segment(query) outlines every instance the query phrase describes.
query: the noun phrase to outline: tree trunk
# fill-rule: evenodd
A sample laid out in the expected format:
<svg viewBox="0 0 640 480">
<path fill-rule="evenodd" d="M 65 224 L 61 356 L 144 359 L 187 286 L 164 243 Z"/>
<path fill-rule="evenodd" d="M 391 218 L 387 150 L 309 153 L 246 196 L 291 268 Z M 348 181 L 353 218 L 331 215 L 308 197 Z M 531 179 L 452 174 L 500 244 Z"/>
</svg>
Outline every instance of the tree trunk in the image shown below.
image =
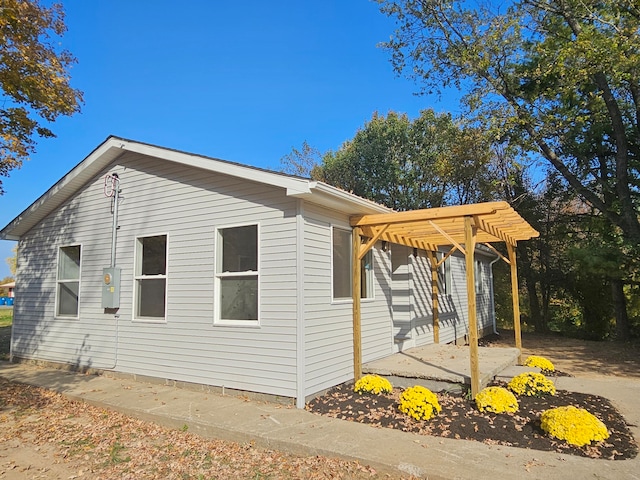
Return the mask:
<svg viewBox="0 0 640 480">
<path fill-rule="evenodd" d="M 621 279 L 617 278 L 610 279 L 612 291 L 612 298 L 615 310 L 616 324 L 616 334 L 615 339 L 618 341 L 628 341 L 630 337 L 629 319 L 628 318 L 626 304 L 626 298 L 623 290 L 624 285 Z"/>
<path fill-rule="evenodd" d="M 525 281 L 528 294 L 529 308 L 531 317 L 529 322 L 532 323 L 536 332 L 541 332 L 545 331 L 545 327 L 541 312 L 540 304 L 534 272 L 531 266 L 531 259 L 526 245 L 521 242 L 518 246 L 518 255 L 522 260 L 519 264 L 523 279 Z"/>
</svg>

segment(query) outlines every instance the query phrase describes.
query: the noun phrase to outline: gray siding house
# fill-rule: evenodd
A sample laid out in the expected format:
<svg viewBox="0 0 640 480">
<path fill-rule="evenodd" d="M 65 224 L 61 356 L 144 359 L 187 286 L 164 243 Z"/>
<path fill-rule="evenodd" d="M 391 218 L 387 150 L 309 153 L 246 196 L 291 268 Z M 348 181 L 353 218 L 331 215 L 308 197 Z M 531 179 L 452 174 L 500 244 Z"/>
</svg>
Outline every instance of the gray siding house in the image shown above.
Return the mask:
<svg viewBox="0 0 640 480">
<path fill-rule="evenodd" d="M 351 286 L 351 215 L 391 212 L 387 208 L 319 182 L 111 136 L 0 232 L 1 238 L 19 241 L 17 274 L 18 282 L 11 347 L 12 359 L 40 361 L 258 393 L 290 399 L 300 408 L 310 396 L 353 378 L 353 340 Z M 424 252 L 379 242 L 363 260 L 362 303 L 362 358 L 365 363 L 410 347 L 433 343 L 431 308 L 431 274 Z M 464 258 L 452 254 L 440 268 L 440 343 L 453 342 L 468 335 Z M 476 266 L 479 330 L 491 330 L 494 321 L 491 267 L 495 255 L 480 252 Z"/>
</svg>

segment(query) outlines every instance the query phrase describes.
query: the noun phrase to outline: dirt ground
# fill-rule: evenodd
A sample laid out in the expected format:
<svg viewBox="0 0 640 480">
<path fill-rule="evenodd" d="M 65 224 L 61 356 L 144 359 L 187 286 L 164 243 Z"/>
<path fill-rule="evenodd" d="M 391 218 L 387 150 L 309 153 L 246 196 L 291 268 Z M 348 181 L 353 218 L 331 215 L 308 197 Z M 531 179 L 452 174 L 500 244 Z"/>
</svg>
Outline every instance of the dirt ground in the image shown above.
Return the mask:
<svg viewBox="0 0 640 480">
<path fill-rule="evenodd" d="M 568 372 L 577 377 L 584 376 L 614 376 L 640 378 L 640 341 L 625 343 L 609 341 L 598 342 L 569 338 L 555 334 L 522 333 L 523 358 L 531 355 L 541 355 L 551 360 L 557 370 Z M 515 346 L 515 338 L 513 330 L 499 330 L 500 335 L 488 337 L 488 341 L 482 342 L 487 346 Z"/>
</svg>

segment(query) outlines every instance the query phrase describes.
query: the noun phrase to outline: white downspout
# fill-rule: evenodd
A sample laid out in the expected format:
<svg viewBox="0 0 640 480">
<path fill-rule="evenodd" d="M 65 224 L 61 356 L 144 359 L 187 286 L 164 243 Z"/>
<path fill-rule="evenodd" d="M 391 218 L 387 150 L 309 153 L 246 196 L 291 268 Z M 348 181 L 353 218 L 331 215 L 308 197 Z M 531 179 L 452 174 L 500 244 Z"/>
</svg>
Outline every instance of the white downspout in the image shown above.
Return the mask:
<svg viewBox="0 0 640 480">
<path fill-rule="evenodd" d="M 493 265 L 501 258 L 497 255 L 496 258 L 490 262 L 489 267 L 490 265 L 490 299 L 491 311 L 493 319 L 493 333 L 499 336 L 499 332 L 497 330 L 497 324 L 495 308 L 494 288 Z"/>
</svg>

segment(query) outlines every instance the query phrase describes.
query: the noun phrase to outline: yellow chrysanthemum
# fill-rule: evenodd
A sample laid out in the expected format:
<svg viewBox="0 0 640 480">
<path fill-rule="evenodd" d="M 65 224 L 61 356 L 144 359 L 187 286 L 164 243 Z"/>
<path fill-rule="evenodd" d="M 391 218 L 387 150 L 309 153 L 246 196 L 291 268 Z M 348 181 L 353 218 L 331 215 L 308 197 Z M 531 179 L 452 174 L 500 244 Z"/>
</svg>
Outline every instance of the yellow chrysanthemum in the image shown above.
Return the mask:
<svg viewBox="0 0 640 480">
<path fill-rule="evenodd" d="M 392 392 L 393 388 L 390 382 L 386 379 L 377 375 L 365 375 L 356 382 L 354 386 L 354 392 L 361 394 L 365 393 L 376 394 L 386 393 L 387 394 Z"/>
<path fill-rule="evenodd" d="M 524 362 L 525 366 L 531 367 L 535 367 L 539 368 L 544 371 L 551 372 L 555 371 L 555 367 L 554 367 L 553 363 L 544 357 L 540 356 L 530 356 Z"/>
<path fill-rule="evenodd" d="M 548 410 L 542 413 L 541 418 L 541 428 L 549 434 L 561 440 L 565 440 L 570 444 L 577 446 L 583 446 L 589 444 L 593 441 L 601 441 L 606 439 L 610 436 L 604 423 L 586 410 L 572 406 L 566 406 Z"/>
<path fill-rule="evenodd" d="M 478 410 L 482 412 L 492 412 L 497 413 L 512 412 L 516 412 L 519 407 L 518 401 L 512 392 L 504 388 L 503 387 L 492 387 L 487 387 L 477 394 L 475 399 Z"/>
<path fill-rule="evenodd" d="M 399 403 L 399 410 L 413 418 L 420 420 L 427 420 L 438 414 L 442 409 L 435 394 L 428 389 L 422 386 L 414 386 L 404 390 L 400 396 Z"/>
<path fill-rule="evenodd" d="M 508 389 L 518 395 L 532 396 L 555 395 L 556 391 L 555 386 L 551 380 L 547 379 L 544 375 L 539 373 L 528 372 L 515 376 L 508 384 Z"/>
</svg>

